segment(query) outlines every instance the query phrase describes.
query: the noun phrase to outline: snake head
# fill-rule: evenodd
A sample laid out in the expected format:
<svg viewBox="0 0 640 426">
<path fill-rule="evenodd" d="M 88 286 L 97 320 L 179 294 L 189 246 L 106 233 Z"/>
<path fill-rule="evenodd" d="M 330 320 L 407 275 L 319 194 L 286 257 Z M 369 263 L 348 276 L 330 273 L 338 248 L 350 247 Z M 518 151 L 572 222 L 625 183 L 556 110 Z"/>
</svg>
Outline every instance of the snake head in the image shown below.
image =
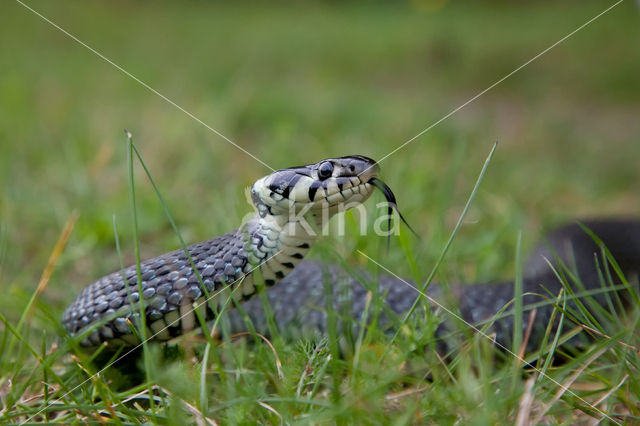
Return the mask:
<svg viewBox="0 0 640 426">
<path fill-rule="evenodd" d="M 369 197 L 375 188 L 371 181 L 379 172 L 379 165 L 370 158 L 358 155 L 348 156 L 323 160 L 314 164 L 278 170 L 256 181 L 251 190 L 252 199 L 257 208 L 260 215 L 282 215 L 288 212 L 296 214 L 301 211 L 310 211 L 314 214 L 323 209 L 331 215 L 341 210 L 345 210 L 363 202 Z"/>
</svg>

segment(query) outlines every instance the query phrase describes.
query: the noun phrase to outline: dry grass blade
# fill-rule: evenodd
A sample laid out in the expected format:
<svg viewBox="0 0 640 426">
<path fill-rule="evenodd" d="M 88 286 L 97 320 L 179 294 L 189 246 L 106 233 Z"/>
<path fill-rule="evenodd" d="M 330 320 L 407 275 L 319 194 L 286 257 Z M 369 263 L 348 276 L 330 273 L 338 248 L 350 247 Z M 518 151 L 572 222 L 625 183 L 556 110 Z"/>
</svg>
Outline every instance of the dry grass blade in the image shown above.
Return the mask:
<svg viewBox="0 0 640 426">
<path fill-rule="evenodd" d="M 551 407 L 568 391 L 570 386 L 574 383 L 583 372 L 589 366 L 604 353 L 608 350 L 608 346 L 599 350 L 588 359 L 570 376 L 568 380 L 563 383 L 550 402 L 544 405 L 543 408 L 538 416 L 531 424 L 538 424 Z M 618 424 L 615 420 L 610 418 L 610 420 Z M 595 404 L 590 406 L 595 409 Z"/>
<path fill-rule="evenodd" d="M 167 389 L 163 387 L 157 386 L 153 386 L 153 390 L 159 390 L 166 394 L 166 395 L 178 398 L 183 405 L 186 410 L 194 417 L 195 424 L 199 426 L 203 426 L 207 424 L 211 426 L 216 426 L 219 424 L 213 420 L 209 418 L 197 408 L 183 399 L 178 397 Z M 129 401 L 133 399 L 144 395 L 149 392 L 145 389 L 144 391 L 137 393 L 124 401 Z"/>
<path fill-rule="evenodd" d="M 520 364 L 524 358 L 526 352 L 526 348 L 531 335 L 536 315 L 538 309 L 534 309 L 530 311 L 528 324 L 521 345 L 520 349 L 518 353 L 518 363 Z"/>
<path fill-rule="evenodd" d="M 583 329 L 590 333 L 592 333 L 595 335 L 608 339 L 612 340 L 611 336 L 610 336 L 595 329 L 584 324 L 580 324 L 579 326 Z M 640 353 L 640 349 L 634 346 L 618 340 L 616 343 L 617 344 L 621 346 L 632 350 L 638 353 Z"/>
<path fill-rule="evenodd" d="M 258 404 L 264 408 L 271 412 L 280 418 L 281 422 L 281 425 L 283 422 L 282 415 L 272 407 L 264 402 L 262 401 L 258 401 Z"/>
<path fill-rule="evenodd" d="M 622 379 L 616 386 L 612 388 L 592 405 L 597 406 L 607 399 L 624 384 L 629 377 L 629 374 L 625 374 L 625 375 Z"/>
<path fill-rule="evenodd" d="M 282 370 L 282 365 L 277 352 L 275 348 L 269 340 L 263 335 L 259 333 L 254 334 L 260 337 L 269 346 L 274 355 L 275 361 L 276 366 L 279 378 L 283 380 L 284 376 Z M 232 339 L 235 338 L 247 335 L 251 335 L 254 333 L 247 332 L 241 332 L 235 334 L 231 336 Z"/>
<path fill-rule="evenodd" d="M 516 426 L 527 426 L 531 424 L 529 420 L 531 416 L 531 410 L 535 399 L 533 389 L 535 382 L 535 377 L 531 377 L 526 381 L 525 389 L 519 403 L 519 408 L 515 423 Z"/>
<path fill-rule="evenodd" d="M 423 387 L 408 389 L 400 392 L 388 394 L 389 395 L 385 395 L 385 400 L 390 401 L 403 398 L 411 395 L 418 394 L 423 392 L 429 388 L 428 386 L 423 386 Z"/>
<path fill-rule="evenodd" d="M 37 299 L 45 290 L 49 282 L 58 260 L 61 255 L 72 232 L 79 215 L 79 213 L 75 209 L 68 218 L 58 239 L 50 255 L 45 268 L 43 271 L 35 292 L 29 302 L 18 325 L 17 329 L 20 329 L 24 321 L 30 316 L 33 305 Z"/>
<path fill-rule="evenodd" d="M 194 417 L 195 421 L 198 426 L 203 426 L 206 424 L 213 426 L 217 426 L 217 424 L 214 420 L 207 417 L 199 410 L 194 406 L 190 404 L 186 401 L 182 399 L 181 400 L 185 407 Z"/>
</svg>

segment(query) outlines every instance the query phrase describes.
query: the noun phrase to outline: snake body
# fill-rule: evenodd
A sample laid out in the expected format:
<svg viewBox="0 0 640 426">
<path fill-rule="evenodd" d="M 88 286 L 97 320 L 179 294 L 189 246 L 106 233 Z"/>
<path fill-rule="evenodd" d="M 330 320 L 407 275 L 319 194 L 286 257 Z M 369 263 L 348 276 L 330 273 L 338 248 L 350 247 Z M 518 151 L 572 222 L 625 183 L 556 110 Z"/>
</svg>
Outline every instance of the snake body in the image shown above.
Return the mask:
<svg viewBox="0 0 640 426">
<path fill-rule="evenodd" d="M 555 308 L 553 303 L 562 290 L 568 292 L 556 274 L 565 275 L 571 290 L 578 294 L 593 293 L 589 296 L 578 297 L 579 302 L 592 309 L 594 303 L 610 311 L 609 302 L 621 309 L 629 306 L 632 297 L 622 284 L 623 280 L 602 256 L 602 246 L 606 247 L 630 286 L 630 291 L 637 291 L 640 272 L 640 221 L 631 219 L 583 220 L 582 226 L 576 223 L 564 225 L 550 232 L 533 251 L 523 268 L 523 336 L 532 320 L 532 327 L 526 348 L 529 353 L 539 348 Z M 419 288 L 421 284 L 387 274 L 358 280 L 338 266 L 305 260 L 278 285 L 266 293 L 277 327 L 295 337 L 316 335 L 327 331 L 329 305 L 336 312 L 340 322 L 337 329 L 342 330 L 351 325 L 359 326 L 367 308 L 367 292 L 376 291 L 383 299 L 379 323 L 392 328 L 395 324 L 392 317 L 399 319 L 408 311 L 420 295 L 413 286 Z M 426 295 L 458 315 L 468 323 L 480 328 L 488 322 L 492 325 L 487 332 L 502 348 L 511 348 L 514 324 L 513 314 L 498 315 L 514 298 L 514 281 L 453 285 L 444 288 L 435 283 L 429 286 Z M 242 309 L 250 318 L 257 331 L 269 335 L 269 329 L 263 303 L 258 298 L 243 302 Z M 436 336 L 442 339 L 435 347 L 444 354 L 450 350 L 446 337 L 456 329 L 468 327 L 453 323 L 450 313 L 441 313 L 444 320 L 437 329 Z M 236 311 L 230 311 L 231 332 L 247 330 L 246 320 Z M 568 318 L 578 302 L 569 298 L 566 311 Z M 597 236 L 603 244 L 598 243 L 586 232 L 585 228 Z M 366 318 L 372 318 L 375 309 L 371 303 Z M 327 295 L 326 282 L 332 283 L 333 291 Z M 574 344 L 584 342 L 579 337 L 573 339 Z M 625 307 L 617 306 L 618 298 Z M 535 317 L 529 316 L 535 309 Z"/>
<path fill-rule="evenodd" d="M 140 270 L 134 265 L 106 276 L 86 287 L 63 314 L 63 325 L 73 335 L 90 333 L 80 342 L 84 346 L 91 346 L 106 342 L 136 344 L 144 333 L 136 332 L 143 323 L 147 326 L 146 335 L 157 340 L 166 340 L 194 329 L 197 325 L 199 313 L 205 321 L 212 319 L 231 294 L 238 300 L 248 299 L 255 295 L 257 276 L 269 287 L 283 279 L 304 257 L 317 237 L 316 229 L 337 212 L 361 204 L 372 193 L 379 168 L 375 161 L 363 156 L 351 156 L 324 160 L 319 163 L 279 170 L 255 182 L 251 191 L 252 200 L 257 211 L 249 221 L 228 234 L 209 240 L 141 262 Z"/>
<path fill-rule="evenodd" d="M 307 333 L 325 332 L 327 325 L 327 293 L 324 286 L 328 281 L 333 289 L 332 303 L 357 325 L 366 308 L 366 295 L 374 281 L 378 284 L 377 294 L 384 298 L 382 321 L 392 325 L 391 317 L 406 313 L 418 296 L 411 283 L 389 275 L 382 275 L 375 280 L 357 281 L 338 267 L 303 260 L 316 238 L 316 229 L 334 214 L 364 202 L 376 187 L 383 186 L 388 200 L 395 200 L 390 190 L 377 179 L 378 167 L 375 161 L 363 156 L 351 156 L 325 160 L 315 164 L 279 170 L 257 181 L 252 188 L 252 198 L 257 211 L 252 219 L 228 234 L 187 247 L 187 251 L 177 250 L 140 263 L 139 272 L 135 265 L 104 277 L 86 287 L 63 314 L 63 324 L 71 335 L 82 335 L 82 346 L 93 346 L 101 343 L 136 344 L 140 338 L 141 312 L 144 313 L 147 337 L 158 340 L 167 340 L 198 327 L 198 316 L 210 321 L 232 295 L 249 317 L 257 330 L 264 333 L 269 332 L 262 302 L 255 296 L 259 282 L 271 287 L 267 293 L 277 327 Z M 602 240 L 600 245 L 577 224 L 564 226 L 551 233 L 535 251 L 525 266 L 523 279 L 524 305 L 530 306 L 559 293 L 562 285 L 547 260 L 559 269 L 558 260 L 569 266 L 583 290 L 597 290 L 603 286 L 603 268 L 618 284 L 623 279 L 597 255 L 606 246 L 629 282 L 636 283 L 640 272 L 640 221 L 632 220 L 586 221 L 584 225 Z M 453 286 L 447 291 L 435 285 L 429 287 L 429 295 L 458 308 L 462 318 L 472 324 L 479 324 L 492 318 L 514 299 L 514 282 Z M 534 320 L 527 348 L 532 351 L 539 343 L 555 308 L 547 302 L 536 309 L 536 317 L 524 316 L 523 330 Z M 498 343 L 508 345 L 513 332 L 513 315 L 493 321 L 492 330 Z M 245 319 L 233 309 L 229 314 L 232 332 L 247 329 Z M 612 305 L 605 291 L 588 299 L 602 306 Z M 444 335 L 450 326 L 444 322 L 437 332 Z M 346 293 L 346 302 L 340 295 Z"/>
</svg>

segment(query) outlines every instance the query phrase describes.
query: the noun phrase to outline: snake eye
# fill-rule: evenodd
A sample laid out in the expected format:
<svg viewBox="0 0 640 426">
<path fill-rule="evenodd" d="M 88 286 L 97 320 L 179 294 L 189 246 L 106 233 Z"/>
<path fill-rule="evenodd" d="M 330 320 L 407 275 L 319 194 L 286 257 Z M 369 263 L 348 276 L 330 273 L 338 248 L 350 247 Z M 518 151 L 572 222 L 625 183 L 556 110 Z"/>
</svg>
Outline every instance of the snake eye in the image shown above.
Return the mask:
<svg viewBox="0 0 640 426">
<path fill-rule="evenodd" d="M 324 162 L 319 166 L 318 171 L 318 175 L 321 180 L 322 180 L 326 179 L 332 175 L 333 171 L 333 165 L 332 163 L 327 161 L 328 162 Z"/>
</svg>

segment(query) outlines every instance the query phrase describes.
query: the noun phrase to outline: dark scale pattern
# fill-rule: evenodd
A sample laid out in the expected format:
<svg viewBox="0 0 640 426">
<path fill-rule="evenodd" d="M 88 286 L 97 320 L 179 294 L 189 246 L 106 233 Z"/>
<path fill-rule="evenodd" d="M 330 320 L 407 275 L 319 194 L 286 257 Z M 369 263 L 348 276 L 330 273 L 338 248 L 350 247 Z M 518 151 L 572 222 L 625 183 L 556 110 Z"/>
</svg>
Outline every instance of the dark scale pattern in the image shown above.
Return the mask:
<svg viewBox="0 0 640 426">
<path fill-rule="evenodd" d="M 348 196 L 351 201 L 363 202 L 374 188 L 370 183 L 379 170 L 375 161 L 364 156 L 350 156 L 320 161 L 320 163 L 277 171 L 255 182 L 251 192 L 257 211 L 256 216 L 242 227 L 225 235 L 187 248 L 196 265 L 189 264 L 187 254 L 180 250 L 142 262 L 140 273 L 133 266 L 105 277 L 87 287 L 64 313 L 63 324 L 73 334 L 92 332 L 81 344 L 94 345 L 103 341 L 119 339 L 127 343 L 136 343 L 131 328 L 146 320 L 147 327 L 157 339 L 166 339 L 197 327 L 197 321 L 192 309 L 204 301 L 203 295 L 225 289 L 223 285 L 244 278 L 253 265 L 259 266 L 267 286 L 274 284 L 288 273 L 305 253 L 315 236 L 279 229 L 287 219 L 292 202 L 307 205 L 311 200 L 306 196 L 307 184 L 315 180 L 323 181 L 322 198 L 334 207 Z M 241 299 L 251 298 L 256 292 L 251 275 L 239 284 Z M 347 195 L 336 192 L 345 187 L 359 184 L 359 190 L 355 192 L 349 188 Z M 207 305 L 205 318 L 211 318 L 213 314 Z M 300 250 L 291 249 L 289 243 L 295 243 Z M 279 254 L 280 245 L 287 252 Z M 275 224 L 279 230 L 269 229 Z M 303 179 L 302 187 L 297 183 Z"/>
<path fill-rule="evenodd" d="M 302 335 L 312 336 L 326 331 L 327 323 L 325 282 L 331 282 L 333 306 L 339 318 L 348 319 L 351 327 L 358 327 L 365 307 L 367 290 L 363 284 L 336 266 L 329 266 L 304 260 L 285 279 L 268 291 L 268 299 L 280 332 L 298 337 Z M 558 229 L 549 235 L 530 257 L 524 269 L 523 292 L 523 306 L 549 300 L 542 296 L 557 295 L 562 287 L 556 276 L 550 269 L 545 259 L 553 261 L 556 255 L 566 265 L 574 265 L 575 271 L 586 289 L 602 288 L 593 254 L 600 254 L 600 249 L 578 225 L 569 225 Z M 514 296 L 514 282 L 451 286 L 451 293 L 446 293 L 435 284 L 429 286 L 428 295 L 455 312 L 459 312 L 464 320 L 481 328 L 484 322 L 492 319 Z M 586 226 L 602 239 L 625 275 L 637 291 L 640 272 L 640 221 L 606 221 L 602 222 L 586 222 Z M 399 279 L 382 274 L 376 281 L 365 276 L 365 283 L 378 282 L 380 295 L 387 295 L 382 301 L 383 311 L 379 321 L 384 325 L 393 326 L 392 315 L 403 315 L 417 298 L 417 292 Z M 445 340 L 435 345 L 440 352 L 449 352 L 452 335 L 467 336 L 468 329 L 456 321 L 452 321 L 449 313 L 440 312 L 441 324 L 435 336 Z M 539 348 L 554 309 L 550 304 L 537 309 L 527 351 Z M 488 331 L 502 347 L 511 349 L 514 322 L 512 315 L 494 321 Z M 268 335 L 267 322 L 262 303 L 258 298 L 243 303 L 243 309 L 249 316 L 257 331 Z M 247 331 L 247 325 L 236 311 L 230 311 L 231 332 Z M 606 297 L 602 294 L 592 297 L 596 304 L 607 307 Z M 619 294 L 623 302 L 631 300 L 631 295 L 622 290 Z M 529 311 L 525 311 L 523 322 L 523 331 L 528 328 Z M 577 336 L 572 339 L 572 344 L 580 344 L 586 336 Z M 340 299 L 346 288 L 349 297 Z M 568 309 L 576 305 L 569 301 Z M 338 330 L 344 329 L 344 324 L 340 324 Z"/>
<path fill-rule="evenodd" d="M 188 250 L 201 276 L 205 289 L 202 288 L 183 250 L 178 250 L 141 262 L 142 296 L 147 305 L 145 312 L 148 325 L 164 317 L 171 312 L 178 312 L 181 305 L 191 304 L 203 295 L 219 290 L 226 284 L 240 279 L 249 269 L 241 230 L 236 230 L 225 235 L 213 239 L 189 246 Z M 137 302 L 141 299 L 138 292 L 136 268 L 134 264 L 123 271 L 127 281 L 122 281 L 122 272 L 118 271 L 104 277 L 85 288 L 63 314 L 63 324 L 71 334 L 77 334 L 89 325 L 108 317 L 112 319 L 88 336 L 88 340 L 83 341 L 83 345 L 92 345 L 133 333 L 126 319 L 134 323 L 139 315 Z"/>
<path fill-rule="evenodd" d="M 331 283 L 331 294 L 334 304 L 334 308 L 339 314 L 339 330 L 349 327 L 356 327 L 360 322 L 366 306 L 366 294 L 369 289 L 336 265 L 326 265 L 312 261 L 303 261 L 277 285 L 269 290 L 267 294 L 270 306 L 274 313 L 276 323 L 282 332 L 294 337 L 312 336 L 326 331 L 327 314 L 326 309 L 327 305 L 325 283 Z M 397 279 L 386 275 L 381 275 L 378 280 L 378 294 L 386 296 L 382 303 L 382 312 L 379 320 L 385 327 L 391 325 L 390 316 L 396 317 L 410 308 L 417 296 L 416 292 Z M 269 334 L 268 325 L 262 302 L 258 297 L 243 303 L 243 310 L 248 313 L 256 330 L 263 334 Z M 247 325 L 238 311 L 228 311 L 232 332 L 247 331 Z M 438 288 L 434 287 L 428 291 L 430 296 L 438 297 Z M 376 282 L 367 275 L 365 282 Z"/>
</svg>

